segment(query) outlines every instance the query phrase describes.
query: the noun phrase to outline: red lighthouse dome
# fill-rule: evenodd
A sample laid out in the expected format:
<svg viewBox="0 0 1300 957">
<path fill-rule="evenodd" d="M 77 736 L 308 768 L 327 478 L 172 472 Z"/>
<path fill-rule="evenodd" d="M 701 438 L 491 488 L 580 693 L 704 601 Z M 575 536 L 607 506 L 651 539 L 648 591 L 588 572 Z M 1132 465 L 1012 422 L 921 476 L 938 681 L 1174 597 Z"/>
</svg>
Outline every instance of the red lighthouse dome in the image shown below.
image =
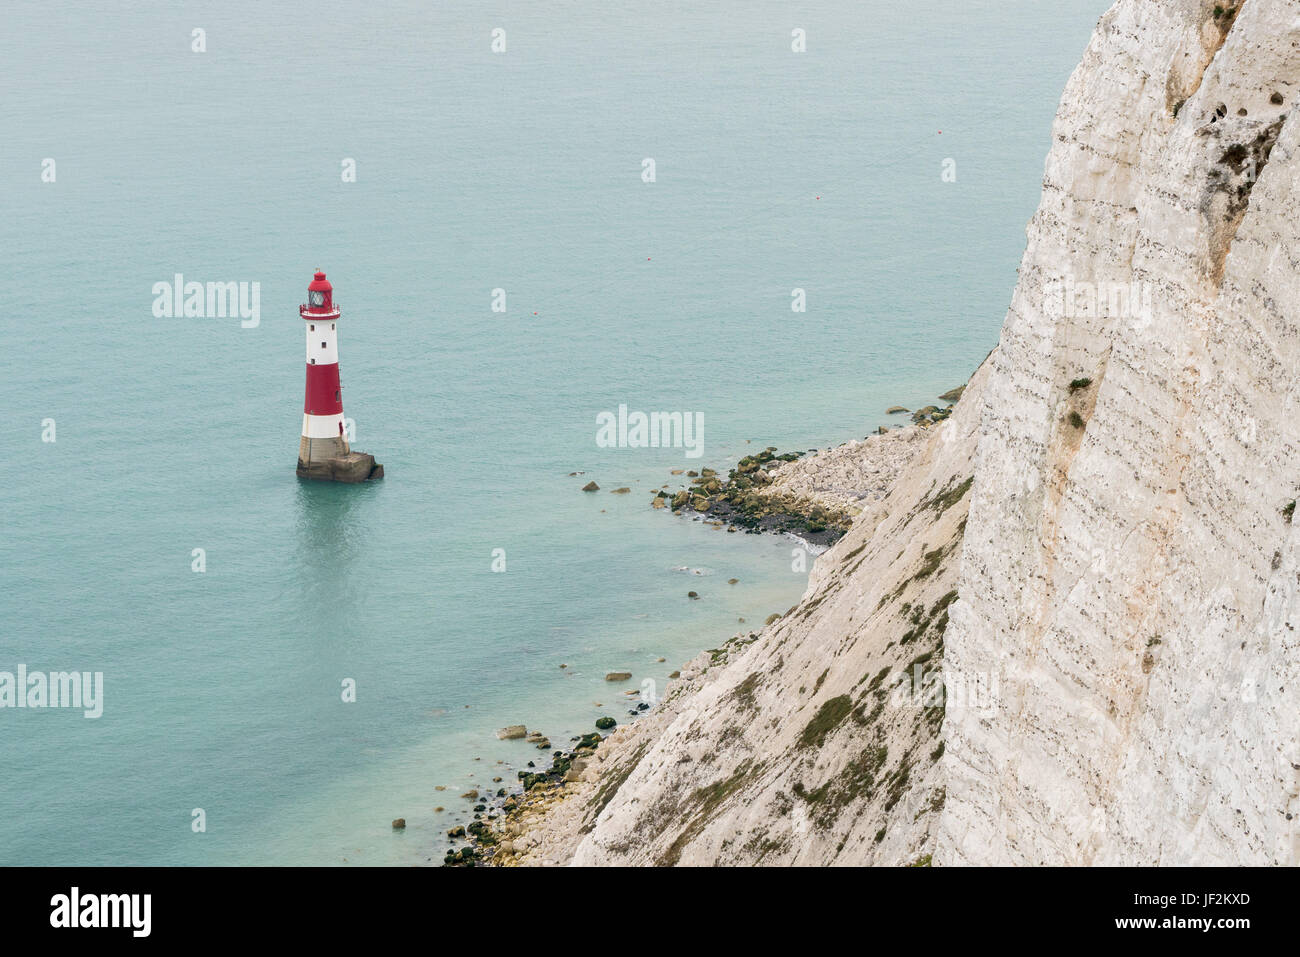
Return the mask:
<svg viewBox="0 0 1300 957">
<path fill-rule="evenodd" d="M 309 284 L 307 309 L 314 312 L 329 312 L 333 310 L 332 293 L 332 284 L 327 280 L 325 272 L 317 270 L 314 275 L 313 281 Z"/>
</svg>

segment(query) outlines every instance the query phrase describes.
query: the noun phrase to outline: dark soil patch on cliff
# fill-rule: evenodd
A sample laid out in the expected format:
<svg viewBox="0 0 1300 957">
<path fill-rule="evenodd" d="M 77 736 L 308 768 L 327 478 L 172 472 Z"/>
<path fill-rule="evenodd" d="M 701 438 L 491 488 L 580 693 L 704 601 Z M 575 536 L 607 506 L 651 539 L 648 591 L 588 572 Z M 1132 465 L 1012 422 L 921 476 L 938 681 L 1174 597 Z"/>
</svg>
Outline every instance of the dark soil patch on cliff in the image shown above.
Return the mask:
<svg viewBox="0 0 1300 957">
<path fill-rule="evenodd" d="M 827 700 L 822 704 L 817 713 L 805 728 L 800 739 L 800 745 L 805 748 L 823 746 L 827 737 L 838 727 L 849 714 L 852 708 L 852 702 L 849 695 L 845 694 Z"/>
</svg>

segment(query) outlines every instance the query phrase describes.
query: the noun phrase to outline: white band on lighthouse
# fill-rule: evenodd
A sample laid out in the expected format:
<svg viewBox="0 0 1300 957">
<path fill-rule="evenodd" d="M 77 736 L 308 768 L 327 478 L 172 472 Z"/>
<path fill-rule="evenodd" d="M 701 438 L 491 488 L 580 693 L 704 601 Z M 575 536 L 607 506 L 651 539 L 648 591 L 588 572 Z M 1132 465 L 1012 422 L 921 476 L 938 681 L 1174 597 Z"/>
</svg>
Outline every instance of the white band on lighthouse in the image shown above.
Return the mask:
<svg viewBox="0 0 1300 957">
<path fill-rule="evenodd" d="M 344 417 L 342 413 L 326 416 L 317 416 L 304 413 L 302 435 L 311 439 L 336 438 L 344 434 Z"/>
<path fill-rule="evenodd" d="M 306 344 L 306 360 L 308 365 L 329 365 L 338 363 L 338 354 L 336 324 L 337 319 L 318 322 L 308 322 Z"/>
</svg>

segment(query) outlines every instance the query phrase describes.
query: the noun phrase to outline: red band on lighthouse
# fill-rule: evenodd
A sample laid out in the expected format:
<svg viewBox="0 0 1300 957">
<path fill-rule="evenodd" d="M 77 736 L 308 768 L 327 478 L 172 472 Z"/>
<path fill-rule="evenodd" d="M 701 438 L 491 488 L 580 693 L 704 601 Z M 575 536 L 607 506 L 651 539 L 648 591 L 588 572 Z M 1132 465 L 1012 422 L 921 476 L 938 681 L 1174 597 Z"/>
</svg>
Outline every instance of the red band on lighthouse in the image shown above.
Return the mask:
<svg viewBox="0 0 1300 957">
<path fill-rule="evenodd" d="M 304 412 L 309 415 L 324 416 L 343 415 L 338 362 L 327 365 L 308 365 L 306 371 L 306 394 Z"/>
</svg>

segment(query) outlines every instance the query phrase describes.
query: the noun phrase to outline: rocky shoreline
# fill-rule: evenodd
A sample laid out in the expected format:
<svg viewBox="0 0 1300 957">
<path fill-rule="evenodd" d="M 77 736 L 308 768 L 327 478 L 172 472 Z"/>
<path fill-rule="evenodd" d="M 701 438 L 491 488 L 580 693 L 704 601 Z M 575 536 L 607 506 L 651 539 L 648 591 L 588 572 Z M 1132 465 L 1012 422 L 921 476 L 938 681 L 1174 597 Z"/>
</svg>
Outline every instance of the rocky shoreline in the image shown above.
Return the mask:
<svg viewBox="0 0 1300 957">
<path fill-rule="evenodd" d="M 950 417 L 954 404 L 942 408 L 930 405 L 911 414 L 913 427 L 880 428 L 876 434 L 829 449 L 779 453 L 774 445 L 740 460 L 723 479 L 714 468 L 672 472 L 691 481 L 670 491 L 668 482 L 652 493 L 652 507 L 693 516 L 730 532 L 790 534 L 824 550 L 846 534 L 859 514 L 886 494 L 894 479 L 924 440 L 925 431 Z M 960 398 L 962 387 L 943 394 L 954 402 Z M 890 412 L 909 411 L 896 405 Z"/>
<path fill-rule="evenodd" d="M 509 791 L 504 788 L 477 801 L 472 823 L 447 830 L 450 844 L 443 857 L 443 866 L 554 866 L 568 863 L 582 838 L 622 784 L 645 749 L 645 738 L 672 718 L 699 687 L 706 672 L 723 664 L 758 637 L 756 632 L 736 634 L 719 648 L 703 652 L 672 674 L 664 699 L 653 708 L 641 701 L 632 711 L 641 715 L 640 720 L 615 726 L 601 724 L 614 719 L 597 719 L 597 724 L 609 734 L 596 732 L 571 738 L 572 749 L 552 751 L 550 762 L 529 762 L 529 770 L 518 772 L 519 784 Z"/>
<path fill-rule="evenodd" d="M 731 532 L 792 534 L 816 546 L 829 546 L 841 537 L 852 523 L 853 513 L 847 509 L 835 508 L 774 489 L 775 477 L 783 465 L 796 461 L 807 453 L 797 452 L 777 453 L 776 447 L 768 447 L 758 454 L 742 458 L 723 480 L 713 468 L 686 471 L 690 485 L 671 492 L 666 484 L 654 492 L 651 503 L 654 508 L 668 508 L 675 513 L 693 513 Z"/>
<path fill-rule="evenodd" d="M 474 818 L 469 824 L 452 827 L 446 832 L 451 843 L 444 855 L 443 866 L 469 867 L 490 864 L 502 865 L 515 854 L 514 839 L 523 833 L 522 819 L 526 819 L 531 810 L 544 803 L 567 784 L 577 781 L 587 769 L 592 755 L 603 739 L 601 734 L 593 733 L 577 738 L 575 747 L 571 751 L 552 750 L 549 765 L 528 761 L 529 770 L 518 771 L 518 785 L 509 791 L 503 787 L 490 795 L 480 796 L 474 791 Z M 539 748 L 550 749 L 549 741 L 537 743 Z"/>
<path fill-rule="evenodd" d="M 498 740 L 522 740 L 542 753 L 516 773 L 517 782 L 510 787 L 499 787 L 494 792 L 480 793 L 476 788 L 461 795 L 463 799 L 473 801 L 472 818 L 468 823 L 452 826 L 446 833 L 449 843 L 443 858 L 443 866 L 465 867 L 509 864 L 523 848 L 526 838 L 517 849 L 514 841 L 556 800 L 575 784 L 597 780 L 592 763 L 604 760 L 608 752 L 596 753 L 608 736 L 601 732 L 617 733 L 620 729 L 615 717 L 604 715 L 594 720 L 595 731 L 571 737 L 569 750 L 554 748 L 547 734 L 523 725 L 513 725 L 499 729 L 496 734 Z M 651 704 L 641 700 L 640 687 L 622 690 L 620 697 L 627 703 L 629 717 L 639 716 L 650 710 Z M 605 680 L 614 684 L 630 682 L 634 674 L 628 671 L 618 671 L 605 674 Z M 674 670 L 669 680 L 677 680 L 682 672 Z M 405 826 L 404 820 L 398 818 L 393 827 Z M 492 783 L 504 783 L 498 775 Z"/>
<path fill-rule="evenodd" d="M 638 760 L 650 736 L 673 717 L 701 685 L 704 675 L 759 638 L 758 631 L 736 633 L 720 647 L 705 651 L 672 673 L 665 695 L 653 708 L 630 690 L 629 723 L 618 725 L 611 716 L 597 719 L 595 731 L 570 738 L 568 749 L 553 748 L 547 736 L 520 725 L 500 729 L 499 738 L 524 738 L 539 749 L 539 757 L 517 772 L 516 784 L 488 793 L 469 792 L 461 797 L 474 801 L 471 821 L 449 828 L 443 866 L 526 866 L 568 863 L 580 842 Z M 672 472 L 690 481 L 671 491 L 667 482 L 653 493 L 651 506 L 700 519 L 732 532 L 792 534 L 815 546 L 831 546 L 849 530 L 857 516 L 885 497 L 899 475 L 926 443 L 928 428 L 944 421 L 952 412 L 952 407 L 927 406 L 912 414 L 912 425 L 888 430 L 829 449 L 781 453 L 773 446 L 741 459 L 723 479 L 714 468 Z M 631 673 L 621 672 L 605 676 L 612 681 L 631 681 Z M 960 398 L 961 388 L 941 397 L 951 403 Z M 769 616 L 765 626 L 783 617 L 780 613 Z M 891 414 L 909 411 L 895 406 Z M 586 491 L 600 490 L 594 481 Z"/>
</svg>

